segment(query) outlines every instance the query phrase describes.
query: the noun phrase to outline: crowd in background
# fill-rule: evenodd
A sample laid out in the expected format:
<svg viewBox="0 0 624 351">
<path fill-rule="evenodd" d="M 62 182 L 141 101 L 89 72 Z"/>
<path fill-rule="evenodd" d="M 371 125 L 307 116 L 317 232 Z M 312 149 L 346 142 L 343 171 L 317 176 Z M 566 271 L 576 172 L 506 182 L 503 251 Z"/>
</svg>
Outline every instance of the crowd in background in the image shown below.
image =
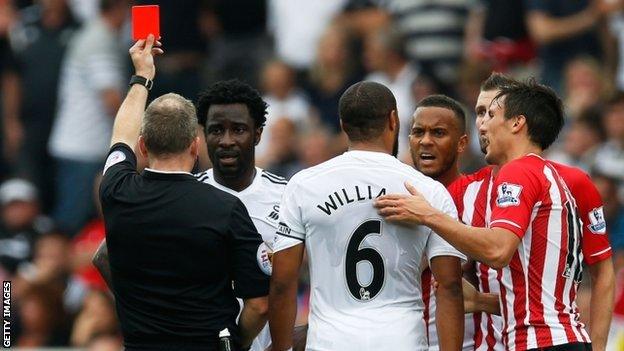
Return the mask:
<svg viewBox="0 0 624 351">
<path fill-rule="evenodd" d="M 70 346 L 101 350 L 120 350 L 121 342 L 112 298 L 98 273 L 91 267 L 91 257 L 105 234 L 96 199 L 99 178 L 108 149 L 113 119 L 123 98 L 131 72 L 127 52 L 130 46 L 129 5 L 159 4 L 164 55 L 157 60 L 157 76 L 150 98 L 174 91 L 194 101 L 198 92 L 219 80 L 238 78 L 261 90 L 270 112 L 256 155 L 256 165 L 288 178 L 302 169 L 313 166 L 345 151 L 347 147 L 338 122 L 338 98 L 352 83 L 366 79 L 386 84 L 396 96 L 401 126 L 399 159 L 411 164 L 407 141 L 415 103 L 429 94 L 444 93 L 461 101 L 471 116 L 481 83 L 494 70 L 519 78 L 534 77 L 554 88 L 565 102 L 566 124 L 556 144 L 548 150 L 548 158 L 586 170 L 601 192 L 618 278 L 615 318 L 624 320 L 624 7 L 620 0 L 340 0 L 318 1 L 269 0 L 184 0 L 178 1 L 134 0 L 0 0 L 1 149 L 0 153 L 0 279 L 13 281 L 14 346 Z M 484 165 L 473 122 L 469 119 L 471 147 L 462 157 L 462 171 L 472 172 Z M 306 283 L 301 284 L 300 322 L 304 322 L 307 303 Z M 581 310 L 586 306 L 582 288 L 579 300 Z M 204 156 L 199 168 L 211 167 Z"/>
</svg>

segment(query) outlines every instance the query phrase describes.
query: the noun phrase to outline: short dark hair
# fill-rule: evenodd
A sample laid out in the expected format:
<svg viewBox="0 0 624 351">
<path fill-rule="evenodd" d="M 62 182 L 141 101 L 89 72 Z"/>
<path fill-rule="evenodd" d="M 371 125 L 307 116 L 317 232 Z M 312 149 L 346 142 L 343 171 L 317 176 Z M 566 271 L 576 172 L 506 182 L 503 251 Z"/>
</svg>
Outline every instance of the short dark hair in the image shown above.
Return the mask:
<svg viewBox="0 0 624 351">
<path fill-rule="evenodd" d="M 205 127 L 208 111 L 211 105 L 220 104 L 245 104 L 251 117 L 254 121 L 255 128 L 259 128 L 264 126 L 266 122 L 267 109 L 268 105 L 262 98 L 258 91 L 246 83 L 233 79 L 234 80 L 221 81 L 214 84 L 205 91 L 199 94 L 197 105 L 197 114 L 199 123 Z"/>
<path fill-rule="evenodd" d="M 504 118 L 509 119 L 515 116 L 523 115 L 527 119 L 528 135 L 531 141 L 540 146 L 542 150 L 547 149 L 556 139 L 564 124 L 564 116 L 562 103 L 560 99 L 552 89 L 544 85 L 536 83 L 533 78 L 524 83 L 518 82 L 512 85 L 501 87 L 499 92 L 493 101 L 498 101 L 505 96 L 504 105 Z"/>
<path fill-rule="evenodd" d="M 342 122 L 343 129 L 351 141 L 364 141 L 373 139 L 380 136 L 383 132 L 386 121 L 392 110 L 396 110 L 396 99 L 390 90 L 385 86 L 381 84 L 369 81 L 365 81 L 352 84 L 342 95 L 339 101 L 339 115 Z"/>
<path fill-rule="evenodd" d="M 498 90 L 504 87 L 516 84 L 519 82 L 501 73 L 496 72 L 492 72 L 492 74 L 481 84 L 480 91 L 487 91 Z"/>
<path fill-rule="evenodd" d="M 416 109 L 420 107 L 437 107 L 446 109 L 451 110 L 459 122 L 460 129 L 461 133 L 466 133 L 466 115 L 464 107 L 457 101 L 445 95 L 438 94 L 428 96 L 423 99 L 417 104 Z"/>
</svg>

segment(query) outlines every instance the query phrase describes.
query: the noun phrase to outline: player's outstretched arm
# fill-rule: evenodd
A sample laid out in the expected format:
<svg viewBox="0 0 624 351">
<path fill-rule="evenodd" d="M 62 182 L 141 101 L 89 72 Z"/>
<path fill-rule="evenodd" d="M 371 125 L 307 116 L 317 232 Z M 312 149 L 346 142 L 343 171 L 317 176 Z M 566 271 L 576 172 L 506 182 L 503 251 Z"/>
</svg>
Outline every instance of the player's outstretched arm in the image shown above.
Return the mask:
<svg viewBox="0 0 624 351">
<path fill-rule="evenodd" d="M 378 209 L 378 213 L 388 221 L 405 225 L 423 225 L 427 226 L 453 246 L 465 254 L 493 268 L 502 268 L 508 265 L 520 242 L 520 238 L 512 232 L 503 228 L 478 228 L 465 225 L 430 205 L 426 199 L 411 185 L 406 182 L 405 186 L 411 195 L 401 194 L 392 194 L 381 196 L 375 201 L 374 206 Z"/>
<path fill-rule="evenodd" d="M 148 95 L 148 91 L 145 87 L 138 84 L 133 84 L 130 88 L 116 115 L 111 140 L 111 146 L 117 143 L 125 143 L 133 149 L 138 139 L 141 123 Z M 159 48 L 160 42 L 156 41 L 151 33 L 146 40 L 139 40 L 131 47 L 129 51 L 135 70 L 135 74 L 151 80 L 155 77 L 154 56 L 164 52 Z"/>
<path fill-rule="evenodd" d="M 431 259 L 431 270 L 438 284 L 435 295 L 437 303 L 436 306 L 436 327 L 438 332 L 440 347 L 440 351 L 451 350 L 461 350 L 463 341 L 464 329 L 464 309 L 462 289 L 462 268 L 459 258 L 452 256 L 436 256 Z"/>
<path fill-rule="evenodd" d="M 606 347 L 607 339 L 610 327 L 614 303 L 615 278 L 612 260 L 610 258 L 595 263 L 589 266 L 589 270 L 591 278 L 590 322 L 589 326 L 590 336 L 593 350 L 600 351 L 604 351 Z"/>
<path fill-rule="evenodd" d="M 112 287 L 112 280 L 109 260 L 106 239 L 104 239 L 99 246 L 94 255 L 92 259 L 92 263 L 100 273 L 105 281 L 110 290 Z"/>
<path fill-rule="evenodd" d="M 304 248 L 304 244 L 299 244 L 284 250 L 273 253 L 273 269 L 271 279 L 269 298 L 269 323 L 272 340 L 272 351 L 278 351 L 289 350 L 293 344 L 292 333 L 295 322 L 297 309 L 296 298 L 298 284 L 299 272 L 303 256 Z"/>
</svg>

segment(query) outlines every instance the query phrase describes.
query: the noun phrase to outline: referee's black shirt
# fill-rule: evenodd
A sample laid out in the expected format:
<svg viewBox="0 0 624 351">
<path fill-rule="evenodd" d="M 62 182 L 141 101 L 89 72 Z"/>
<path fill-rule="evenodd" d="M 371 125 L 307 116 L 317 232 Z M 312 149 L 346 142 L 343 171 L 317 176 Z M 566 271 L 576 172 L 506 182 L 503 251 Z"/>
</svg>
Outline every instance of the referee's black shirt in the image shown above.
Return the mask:
<svg viewBox="0 0 624 351">
<path fill-rule="evenodd" d="M 126 347 L 132 349 L 194 349 L 209 350 L 216 349 L 218 332 L 226 327 L 236 336 L 235 319 L 239 311 L 239 305 L 235 297 L 248 298 L 268 295 L 269 277 L 260 270 L 256 258 L 258 247 L 262 241 L 243 204 L 238 198 L 198 181 L 189 173 L 164 173 L 146 170 L 141 174 L 136 173 L 136 156 L 126 144 L 120 143 L 111 147 L 105 168 L 100 194 L 106 229 L 106 234 L 116 306 Z"/>
</svg>

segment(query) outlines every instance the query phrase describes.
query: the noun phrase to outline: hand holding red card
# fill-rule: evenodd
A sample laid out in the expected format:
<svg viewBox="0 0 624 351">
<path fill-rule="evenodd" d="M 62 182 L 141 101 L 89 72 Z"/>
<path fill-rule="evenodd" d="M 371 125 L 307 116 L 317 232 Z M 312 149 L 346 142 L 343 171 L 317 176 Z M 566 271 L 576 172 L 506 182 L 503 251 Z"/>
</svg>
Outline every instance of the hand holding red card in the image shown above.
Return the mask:
<svg viewBox="0 0 624 351">
<path fill-rule="evenodd" d="M 132 6 L 132 37 L 134 41 L 142 39 L 146 39 L 149 34 L 153 34 L 156 39 L 160 39 L 159 6 L 157 5 L 147 5 L 143 6 Z"/>
</svg>

